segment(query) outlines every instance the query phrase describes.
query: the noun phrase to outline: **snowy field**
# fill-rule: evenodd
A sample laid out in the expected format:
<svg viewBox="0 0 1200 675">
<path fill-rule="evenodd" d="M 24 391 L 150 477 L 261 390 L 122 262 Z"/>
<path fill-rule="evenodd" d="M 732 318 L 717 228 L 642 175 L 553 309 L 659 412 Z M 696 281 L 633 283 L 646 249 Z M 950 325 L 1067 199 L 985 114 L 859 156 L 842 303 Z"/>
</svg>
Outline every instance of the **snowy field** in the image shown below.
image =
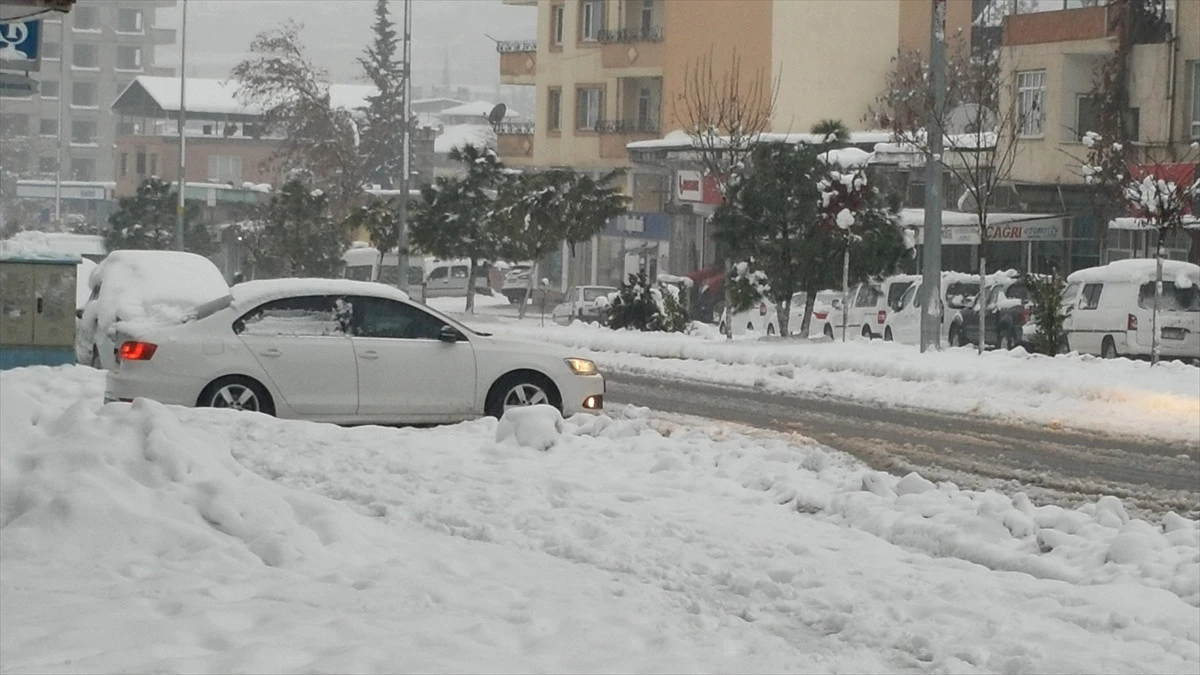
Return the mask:
<svg viewBox="0 0 1200 675">
<path fill-rule="evenodd" d="M 755 388 L 794 394 L 838 397 L 897 407 L 919 407 L 950 413 L 963 413 L 1034 425 L 1074 428 L 1200 444 L 1200 368 L 1179 362 L 1164 362 L 1152 368 L 1148 362 L 1121 359 L 1107 360 L 1076 354 L 1050 358 L 1020 350 L 977 353 L 974 348 L 958 348 L 921 354 L 916 346 L 861 340 L 842 342 L 774 338 L 726 340 L 710 326 L 695 324 L 699 332 L 693 335 L 610 330 L 594 324 L 554 325 L 548 318 L 543 327 L 535 311 L 523 321 L 501 312 L 515 313 L 515 308 L 482 305 L 475 316 L 462 316 L 462 299 L 435 299 L 434 307 L 454 313 L 470 325 L 508 336 L 547 341 L 586 350 L 604 371 L 633 373 Z"/>
<path fill-rule="evenodd" d="M 85 367 L 38 368 L 0 372 L 0 671 L 11 672 L 646 672 L 1196 673 L 1200 662 L 1200 523 L 1171 515 L 1154 522 L 1131 519 L 1111 496 L 1075 509 L 1033 505 L 1022 495 L 978 492 L 870 471 L 846 455 L 756 431 L 694 419 L 656 417 L 634 406 L 564 421 L 549 409 L 431 429 L 330 426 L 220 410 L 170 408 L 148 401 L 102 406 L 102 375 Z M 598 340 L 575 329 L 560 332 L 561 339 Z"/>
</svg>

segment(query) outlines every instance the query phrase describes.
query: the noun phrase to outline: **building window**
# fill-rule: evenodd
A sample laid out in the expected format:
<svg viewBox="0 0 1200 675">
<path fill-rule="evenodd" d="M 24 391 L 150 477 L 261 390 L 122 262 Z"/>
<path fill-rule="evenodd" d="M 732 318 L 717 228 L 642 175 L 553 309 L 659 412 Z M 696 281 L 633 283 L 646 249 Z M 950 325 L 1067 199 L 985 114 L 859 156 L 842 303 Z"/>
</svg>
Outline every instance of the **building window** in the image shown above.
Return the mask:
<svg viewBox="0 0 1200 675">
<path fill-rule="evenodd" d="M 58 60 L 61 56 L 61 43 L 53 41 L 49 41 L 43 40 L 41 47 L 42 59 L 45 60 Z"/>
<path fill-rule="evenodd" d="M 1076 99 L 1076 117 L 1075 128 L 1077 140 L 1081 140 L 1089 132 L 1099 132 L 1098 123 L 1098 118 L 1095 99 L 1094 95 L 1078 95 Z"/>
<path fill-rule="evenodd" d="M 46 80 L 41 82 L 39 87 L 40 95 L 43 99 L 56 99 L 59 95 L 59 82 L 56 80 Z"/>
<path fill-rule="evenodd" d="M 150 164 L 149 166 L 151 175 L 158 175 L 158 156 L 155 152 L 150 155 Z"/>
<path fill-rule="evenodd" d="M 72 133 L 71 142 L 77 144 L 91 144 L 96 142 L 96 124 L 94 121 L 78 120 L 72 122 Z"/>
<path fill-rule="evenodd" d="M 143 33 L 143 18 L 142 11 L 137 9 L 121 8 L 118 12 L 117 31 L 127 33 Z"/>
<path fill-rule="evenodd" d="M 79 68 L 99 68 L 98 46 L 93 44 L 74 44 L 73 51 L 72 66 Z"/>
<path fill-rule="evenodd" d="M 142 51 L 140 47 L 128 46 L 119 46 L 117 50 L 117 68 L 124 70 L 136 70 L 142 68 Z"/>
<path fill-rule="evenodd" d="M 137 123 L 133 120 L 122 117 L 117 122 L 117 136 L 129 135 L 133 135 L 137 133 Z"/>
<path fill-rule="evenodd" d="M 58 169 L 57 158 L 52 156 L 44 156 L 39 158 L 38 165 L 38 172 L 45 174 L 49 174 L 56 173 Z"/>
<path fill-rule="evenodd" d="M 95 160 L 91 158 L 74 158 L 71 162 L 71 175 L 74 180 L 89 181 L 95 179 Z"/>
<path fill-rule="evenodd" d="M 551 131 L 559 131 L 561 128 L 561 89 L 557 88 L 549 88 L 548 93 L 547 124 L 547 129 Z"/>
<path fill-rule="evenodd" d="M 98 106 L 97 85 L 93 82 L 73 82 L 72 87 L 71 106 L 94 107 Z"/>
<path fill-rule="evenodd" d="M 73 26 L 74 30 L 96 30 L 100 29 L 98 13 L 96 7 L 79 6 L 78 4 L 71 10 L 71 15 L 73 19 Z"/>
<path fill-rule="evenodd" d="M 577 113 L 576 128 L 580 130 L 596 130 L 601 119 L 603 107 L 603 90 L 598 87 L 578 88 L 576 93 Z"/>
<path fill-rule="evenodd" d="M 565 23 L 565 6 L 560 4 L 552 7 L 551 14 L 551 44 L 555 46 L 561 46 L 563 43 Z"/>
<path fill-rule="evenodd" d="M 124 152 L 120 153 L 119 168 L 119 175 L 124 178 L 127 174 L 128 168 L 128 153 Z"/>
<path fill-rule="evenodd" d="M 242 162 L 240 157 L 235 156 L 211 155 L 208 160 L 208 180 L 211 182 L 240 184 L 242 180 Z"/>
<path fill-rule="evenodd" d="M 1046 75 L 1045 70 L 1018 72 L 1017 91 L 1017 97 L 1020 127 L 1020 135 L 1024 137 L 1039 137 L 1044 135 L 1045 112 L 1044 108 L 1045 80 Z"/>
<path fill-rule="evenodd" d="M 58 119 L 41 118 L 40 122 L 39 133 L 42 136 L 58 136 Z"/>
<path fill-rule="evenodd" d="M 147 161 L 146 163 L 147 157 L 144 150 L 139 150 L 135 155 L 136 174 L 139 176 L 146 176 Z"/>
<path fill-rule="evenodd" d="M 1190 78 L 1191 92 L 1190 105 L 1189 128 L 1190 137 L 1194 139 L 1200 139 L 1200 61 L 1194 61 L 1190 63 Z"/>
<path fill-rule="evenodd" d="M 598 41 L 599 34 L 604 28 L 604 0 L 584 0 L 581 6 L 581 28 L 580 37 L 582 41 Z"/>
<path fill-rule="evenodd" d="M 654 18 L 654 8 L 655 0 L 643 0 L 641 14 L 641 32 L 644 37 L 652 34 L 654 26 L 653 20 Z"/>
</svg>

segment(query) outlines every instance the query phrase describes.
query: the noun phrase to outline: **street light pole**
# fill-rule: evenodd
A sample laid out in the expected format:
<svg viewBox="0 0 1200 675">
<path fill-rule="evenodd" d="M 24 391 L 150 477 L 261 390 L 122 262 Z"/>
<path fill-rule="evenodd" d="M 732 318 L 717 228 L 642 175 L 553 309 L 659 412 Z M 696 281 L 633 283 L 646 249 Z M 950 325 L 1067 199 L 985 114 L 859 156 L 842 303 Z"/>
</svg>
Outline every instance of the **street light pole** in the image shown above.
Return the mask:
<svg viewBox="0 0 1200 675">
<path fill-rule="evenodd" d="M 174 249 L 180 251 L 185 250 L 184 218 L 185 212 L 185 189 L 186 185 L 185 166 L 185 155 L 186 89 L 186 36 L 187 14 L 187 0 L 183 0 L 182 7 L 180 73 L 180 106 L 178 120 L 178 133 L 179 137 L 178 154 L 178 199 L 175 228 Z"/>
<path fill-rule="evenodd" d="M 945 89 L 945 28 L 946 0 L 932 0 L 930 66 L 933 103 L 926 129 L 928 147 L 924 201 L 924 220 L 922 280 L 922 311 L 920 317 L 920 351 L 925 352 L 931 347 L 939 349 L 942 318 L 941 267 L 942 221 L 942 203 L 943 199 L 942 170 L 943 137 L 941 121 L 944 107 Z"/>
<path fill-rule="evenodd" d="M 402 289 L 410 293 L 409 258 L 408 208 L 411 165 L 410 137 L 411 115 L 411 25 L 412 13 L 411 0 L 404 0 L 403 37 L 402 57 L 403 65 L 403 113 L 404 117 L 402 125 L 402 171 L 399 182 L 400 200 L 397 223 L 398 235 L 397 265 Z"/>
<path fill-rule="evenodd" d="M 57 117 L 57 128 L 58 134 L 54 202 L 54 212 L 55 228 L 61 227 L 62 176 L 64 161 L 64 112 L 66 84 L 65 44 L 66 38 L 66 16 L 60 18 L 59 59 L 59 75 Z"/>
</svg>

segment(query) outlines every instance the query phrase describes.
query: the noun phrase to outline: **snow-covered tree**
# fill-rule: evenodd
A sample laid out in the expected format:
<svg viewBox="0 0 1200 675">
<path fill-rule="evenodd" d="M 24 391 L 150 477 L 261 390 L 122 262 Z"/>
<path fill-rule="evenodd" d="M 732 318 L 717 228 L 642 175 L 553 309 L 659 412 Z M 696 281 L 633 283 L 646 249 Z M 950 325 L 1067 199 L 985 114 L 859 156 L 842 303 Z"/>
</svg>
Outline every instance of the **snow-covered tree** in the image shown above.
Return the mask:
<svg viewBox="0 0 1200 675">
<path fill-rule="evenodd" d="M 173 189 L 173 184 L 157 177 L 146 178 L 138 187 L 134 196 L 119 198 L 117 209 L 108 217 L 109 228 L 105 235 L 106 250 L 130 249 L 170 250 L 174 248 L 178 203 L 178 191 Z M 200 221 L 200 207 L 194 202 L 187 202 L 184 214 L 185 250 L 207 256 L 215 251 L 216 244 L 209 230 Z"/>
<path fill-rule="evenodd" d="M 609 220 L 626 212 L 628 200 L 613 183 L 623 174 L 620 170 L 610 172 L 597 179 L 567 170 L 549 170 L 543 172 L 511 175 L 502 185 L 498 200 L 498 209 L 503 230 L 501 256 L 516 260 L 532 260 L 535 267 L 530 275 L 525 302 L 521 303 L 519 310 L 522 319 L 535 281 L 538 277 L 537 263 L 556 250 L 565 242 L 571 245 L 591 239 L 605 227 Z"/>
<path fill-rule="evenodd" d="M 368 179 L 372 182 L 388 189 L 396 184 L 403 170 L 403 153 L 405 77 L 404 68 L 397 55 L 399 41 L 394 24 L 389 15 L 387 0 L 376 0 L 375 19 L 372 28 L 375 40 L 358 60 L 368 79 L 377 88 L 377 93 L 368 97 L 361 126 L 360 149 Z M 412 120 L 407 120 L 411 130 Z"/>
<path fill-rule="evenodd" d="M 285 277 L 332 277 L 338 272 L 342 254 L 350 244 L 348 229 L 330 216 L 330 199 L 322 189 L 315 187 L 311 177 L 302 172 L 294 172 L 278 191 L 273 193 L 268 203 L 259 207 L 254 217 L 243 225 L 241 233 L 245 249 L 256 276 L 262 278 Z"/>
<path fill-rule="evenodd" d="M 273 159 L 282 167 L 306 169 L 317 187 L 325 192 L 334 215 L 339 219 L 347 216 L 362 198 L 367 166 L 360 155 L 358 126 L 349 110 L 331 105 L 327 73 L 308 60 L 299 38 L 301 25 L 289 20 L 277 28 L 259 33 L 250 45 L 251 56 L 234 66 L 231 77 L 238 85 L 236 96 L 241 103 L 261 107 L 265 110 L 264 119 L 268 128 L 284 135 L 283 145 Z"/>
<path fill-rule="evenodd" d="M 425 253 L 443 258 L 467 258 L 470 262 L 467 283 L 466 312 L 474 312 L 475 281 L 480 263 L 497 259 L 504 236 L 504 225 L 497 198 L 506 180 L 511 180 L 494 151 L 470 145 L 452 148 L 448 158 L 464 165 L 466 171 L 462 176 L 440 177 L 432 184 L 422 188 L 421 200 L 412 214 L 410 232 L 412 244 Z"/>
<path fill-rule="evenodd" d="M 690 321 L 685 300 L 681 300 L 678 287 L 666 284 L 657 284 L 649 280 L 644 271 L 628 275 L 627 280 L 620 285 L 617 293 L 611 294 L 603 311 L 604 324 L 613 329 L 632 329 L 644 331 L 681 332 L 687 329 Z"/>
</svg>

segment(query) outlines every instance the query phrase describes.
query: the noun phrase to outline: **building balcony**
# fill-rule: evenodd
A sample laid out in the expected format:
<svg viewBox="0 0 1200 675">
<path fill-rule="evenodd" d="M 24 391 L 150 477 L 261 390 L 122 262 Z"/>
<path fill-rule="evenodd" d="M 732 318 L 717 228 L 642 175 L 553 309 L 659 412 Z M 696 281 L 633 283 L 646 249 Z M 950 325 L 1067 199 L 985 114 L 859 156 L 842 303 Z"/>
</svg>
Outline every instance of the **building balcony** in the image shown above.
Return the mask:
<svg viewBox="0 0 1200 675">
<path fill-rule="evenodd" d="M 623 120 L 602 120 L 598 122 L 595 129 L 599 136 L 599 153 L 601 158 L 608 159 L 627 159 L 628 155 L 626 147 L 628 143 L 639 141 L 658 139 L 660 135 L 660 125 L 656 120 L 642 119 L 627 119 Z"/>
<path fill-rule="evenodd" d="M 663 42 L 663 27 L 651 27 L 649 28 L 621 28 L 613 30 L 601 30 L 597 37 L 598 41 L 605 44 L 620 43 L 624 44 L 646 42 Z"/>
<path fill-rule="evenodd" d="M 519 123 L 511 122 L 497 124 L 496 131 L 497 135 L 496 144 L 497 154 L 506 162 L 515 158 L 529 158 L 533 157 L 534 139 L 534 125 L 530 123 Z"/>
<path fill-rule="evenodd" d="M 641 40 L 618 40 L 618 35 L 623 31 L 613 31 L 610 35 L 610 40 L 606 41 L 601 37 L 601 64 L 604 69 L 661 69 L 664 61 L 664 44 L 660 37 L 659 41 Z"/>
<path fill-rule="evenodd" d="M 1121 24 L 1127 24 L 1132 44 L 1152 44 L 1166 41 L 1170 36 L 1171 14 L 1164 9 L 1160 11 L 1144 8 L 1140 3 L 1131 3 L 1125 6 L 1108 5 L 1004 16 L 1002 45 L 1006 47 L 1112 39 L 1117 39 Z M 1131 12 L 1127 20 L 1123 21 L 1120 12 Z"/>
<path fill-rule="evenodd" d="M 537 43 L 533 40 L 521 40 L 519 41 L 502 41 L 497 43 L 497 50 L 500 55 L 500 76 L 502 84 L 523 85 L 533 85 L 536 73 L 537 59 Z"/>
</svg>

